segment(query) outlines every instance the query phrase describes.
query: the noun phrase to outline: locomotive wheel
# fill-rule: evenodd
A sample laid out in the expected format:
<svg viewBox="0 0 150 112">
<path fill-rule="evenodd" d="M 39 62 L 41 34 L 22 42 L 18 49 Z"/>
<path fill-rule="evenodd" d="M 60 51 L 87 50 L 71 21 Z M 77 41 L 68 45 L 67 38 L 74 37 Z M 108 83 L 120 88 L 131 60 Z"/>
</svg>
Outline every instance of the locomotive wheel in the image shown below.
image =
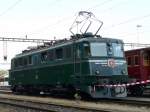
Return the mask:
<svg viewBox="0 0 150 112">
<path fill-rule="evenodd" d="M 13 86 L 15 87 L 11 87 L 13 88 L 11 89 L 13 93 L 13 94 L 20 95 L 22 94 L 21 90 L 20 92 L 17 86 Z"/>
<path fill-rule="evenodd" d="M 142 86 L 135 86 L 131 88 L 130 89 L 131 95 L 134 96 L 142 96 L 144 91 L 144 87 Z"/>
<path fill-rule="evenodd" d="M 75 93 L 74 96 L 75 99 L 77 100 L 81 100 L 82 97 L 81 96 L 79 93 Z"/>
<path fill-rule="evenodd" d="M 77 100 L 91 100 L 92 98 L 90 95 L 84 92 L 77 92 L 74 94 L 74 98 Z"/>
<path fill-rule="evenodd" d="M 142 96 L 144 91 L 144 87 L 142 86 L 138 86 L 136 93 L 136 96 Z"/>
</svg>

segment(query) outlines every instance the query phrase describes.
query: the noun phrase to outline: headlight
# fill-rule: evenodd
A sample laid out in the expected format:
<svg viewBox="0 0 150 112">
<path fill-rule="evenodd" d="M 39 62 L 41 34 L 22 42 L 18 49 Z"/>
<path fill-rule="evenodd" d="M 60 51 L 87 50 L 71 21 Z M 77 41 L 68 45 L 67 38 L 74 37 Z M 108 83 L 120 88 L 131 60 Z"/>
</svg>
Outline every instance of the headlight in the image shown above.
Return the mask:
<svg viewBox="0 0 150 112">
<path fill-rule="evenodd" d="M 99 75 L 100 73 L 97 69 L 95 72 L 96 75 Z"/>
<path fill-rule="evenodd" d="M 121 71 L 122 74 L 126 74 L 126 71 L 124 70 Z"/>
</svg>

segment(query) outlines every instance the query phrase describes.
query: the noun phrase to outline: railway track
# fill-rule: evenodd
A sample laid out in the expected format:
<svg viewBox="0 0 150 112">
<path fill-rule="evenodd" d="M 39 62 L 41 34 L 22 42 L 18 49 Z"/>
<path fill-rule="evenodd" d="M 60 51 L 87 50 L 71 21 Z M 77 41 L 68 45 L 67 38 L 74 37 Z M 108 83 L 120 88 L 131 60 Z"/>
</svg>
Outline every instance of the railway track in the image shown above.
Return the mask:
<svg viewBox="0 0 150 112">
<path fill-rule="evenodd" d="M 71 101 L 59 99 L 58 101 L 58 99 L 50 98 L 43 98 L 27 96 L 8 95 L 0 94 L 0 103 L 13 106 L 29 109 L 36 110 L 42 112 L 48 111 L 57 112 L 114 112 L 114 110 L 106 108 L 100 108 L 92 106 L 91 106 L 86 105 L 90 103 L 86 103 L 86 104 L 82 102 L 78 101 Z"/>
<path fill-rule="evenodd" d="M 131 105 L 135 105 L 138 106 L 136 105 L 142 106 L 146 106 L 150 107 L 150 96 L 148 95 L 149 96 L 139 97 L 131 97 L 121 98 L 117 98 L 111 99 L 113 98 L 105 99 L 94 99 L 87 102 L 94 102 L 99 103 L 99 101 L 104 102 L 108 102 L 115 103 L 113 102 L 118 103 Z M 3 94 L 12 94 L 12 91 L 8 89 L 3 89 L 5 90 L 0 89 L 0 93 Z M 50 98 L 50 96 L 47 96 L 47 98 Z M 39 97 L 38 95 L 37 97 Z"/>
<path fill-rule="evenodd" d="M 115 106 L 120 107 L 118 106 L 124 105 L 128 107 L 136 107 L 140 108 L 135 110 L 141 110 L 139 109 L 144 107 L 146 111 L 149 112 L 150 110 L 150 98 L 140 98 L 132 97 L 109 99 L 98 99 L 90 101 L 75 101 L 67 99 L 52 98 L 49 96 L 45 97 L 37 96 L 35 97 L 31 96 L 15 95 L 14 96 L 10 90 L 4 89 L 6 90 L 0 90 L 0 103 L 14 106 L 22 108 L 26 108 L 40 111 L 45 112 L 45 111 L 64 112 L 69 111 L 94 112 L 98 111 L 105 112 L 112 112 L 117 111 L 121 112 L 125 112 L 127 111 L 120 110 L 113 107 L 114 108 L 106 108 L 108 107 L 112 107 L 112 104 L 115 104 Z M 61 104 L 61 100 L 64 100 L 63 104 L 62 102 Z M 131 108 L 130 112 L 134 111 L 134 109 L 132 110 Z M 18 103 L 20 102 L 25 102 L 23 103 Z M 62 111 L 58 111 L 60 110 L 60 107 Z M 105 109 L 102 107 L 106 107 Z M 57 102 L 54 101 L 57 100 Z M 93 105 L 91 106 L 89 106 L 89 105 Z M 88 105 L 87 107 L 87 103 Z M 122 108 L 121 106 L 120 108 Z M 8 95 L 10 96 L 7 96 Z M 5 96 L 7 97 L 4 97 Z M 67 102 L 69 103 L 66 103 Z M 39 106 L 40 105 L 42 106 Z M 148 108 L 148 111 L 147 110 Z"/>
<path fill-rule="evenodd" d="M 142 107 L 140 106 L 150 107 L 150 98 L 143 98 L 131 97 L 128 97 L 124 98 L 116 98 L 112 99 L 111 97 L 111 99 L 107 99 L 107 101 L 106 99 L 102 101 L 106 101 L 111 103 L 116 103 L 128 105 L 135 106 L 137 106 Z"/>
<path fill-rule="evenodd" d="M 4 86 L 0 85 L 0 90 L 10 90 L 8 91 L 12 90 L 10 88 L 10 86 Z"/>
<path fill-rule="evenodd" d="M 1 93 L 0 96 L 0 104 L 2 104 L 14 106 L 22 108 L 34 110 L 38 112 L 38 111 L 43 112 L 65 112 L 105 112 L 143 112 L 144 109 L 144 112 L 149 112 L 150 110 L 150 99 L 147 99 L 147 101 L 144 97 L 143 99 L 139 98 L 130 97 L 119 99 L 100 99 L 96 101 L 77 101 L 65 99 L 61 99 L 48 97 L 43 97 L 25 96 L 21 95 L 5 94 Z"/>
</svg>

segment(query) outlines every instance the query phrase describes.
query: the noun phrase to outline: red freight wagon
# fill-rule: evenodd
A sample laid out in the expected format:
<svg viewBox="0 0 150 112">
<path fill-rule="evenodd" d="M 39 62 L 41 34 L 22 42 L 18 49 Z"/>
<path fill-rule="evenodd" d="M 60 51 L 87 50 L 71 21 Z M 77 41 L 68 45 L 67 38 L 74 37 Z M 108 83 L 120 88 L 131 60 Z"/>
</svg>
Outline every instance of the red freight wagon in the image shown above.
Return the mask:
<svg viewBox="0 0 150 112">
<path fill-rule="evenodd" d="M 128 66 L 128 72 L 130 79 L 131 77 L 131 82 L 135 83 L 137 84 L 133 85 L 135 86 L 130 86 L 129 89 L 130 93 L 136 95 L 142 95 L 145 89 L 147 89 L 149 85 L 149 83 L 148 83 L 150 79 L 150 47 L 146 48 L 136 49 L 133 50 L 125 51 L 125 54 Z M 138 83 L 135 82 L 140 82 Z"/>
</svg>

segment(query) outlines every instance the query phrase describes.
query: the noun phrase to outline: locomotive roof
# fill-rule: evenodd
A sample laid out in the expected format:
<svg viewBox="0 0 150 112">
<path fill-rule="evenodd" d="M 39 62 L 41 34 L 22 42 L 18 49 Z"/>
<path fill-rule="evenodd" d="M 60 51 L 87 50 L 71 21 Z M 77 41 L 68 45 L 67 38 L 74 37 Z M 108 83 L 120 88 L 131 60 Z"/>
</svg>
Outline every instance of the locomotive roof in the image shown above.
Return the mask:
<svg viewBox="0 0 150 112">
<path fill-rule="evenodd" d="M 56 43 L 55 45 L 55 43 L 52 45 L 42 48 L 30 50 L 27 50 L 27 52 L 23 52 L 19 54 L 18 54 L 13 58 L 18 58 L 23 56 L 30 55 L 36 53 L 43 52 L 47 50 L 58 48 L 68 45 L 70 45 L 74 43 L 89 42 L 114 42 L 123 43 L 123 41 L 119 39 L 109 38 L 103 38 L 99 36 L 98 37 L 96 36 L 94 37 L 88 37 L 76 39 L 77 40 L 72 39 Z"/>
<path fill-rule="evenodd" d="M 146 50 L 144 51 L 149 50 L 150 50 L 150 47 L 147 47 L 143 48 L 133 49 L 125 51 L 126 52 L 132 52 Z"/>
</svg>

